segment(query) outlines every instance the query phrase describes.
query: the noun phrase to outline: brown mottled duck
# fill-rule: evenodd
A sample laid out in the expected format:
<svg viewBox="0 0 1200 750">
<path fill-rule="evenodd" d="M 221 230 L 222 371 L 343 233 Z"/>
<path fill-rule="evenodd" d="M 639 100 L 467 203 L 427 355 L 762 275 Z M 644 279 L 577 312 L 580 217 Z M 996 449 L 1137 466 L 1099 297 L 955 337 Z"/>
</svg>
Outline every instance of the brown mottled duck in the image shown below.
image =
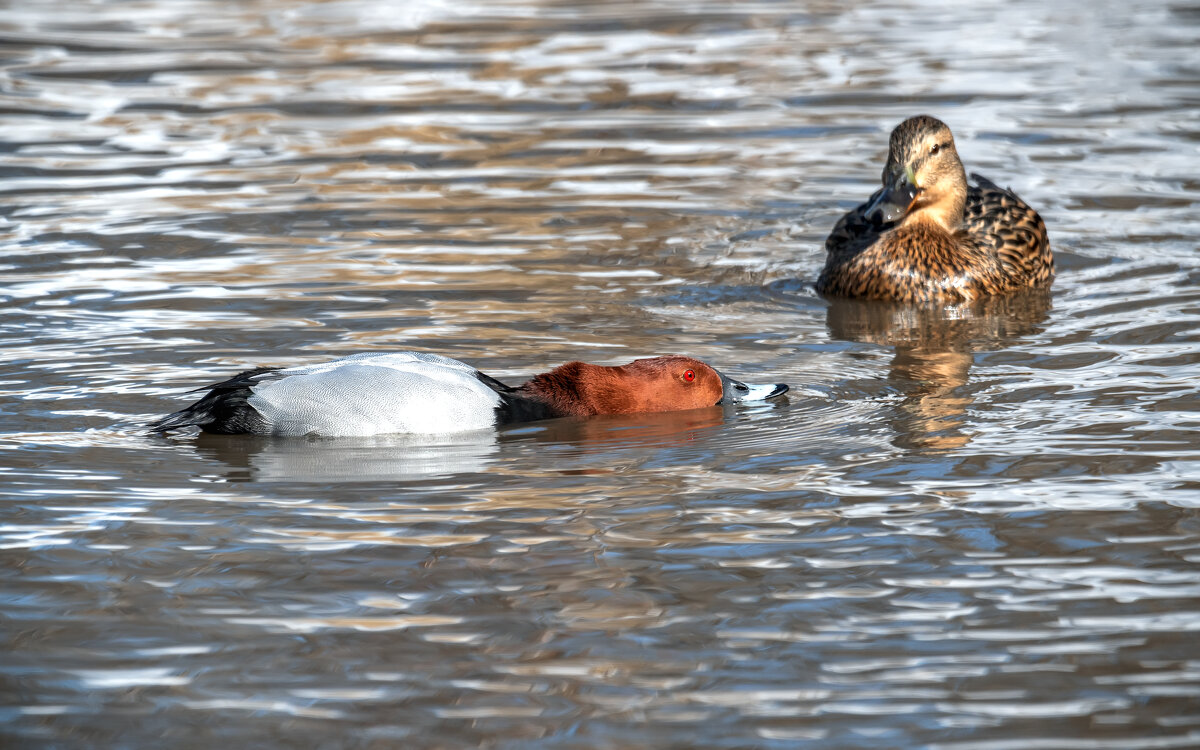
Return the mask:
<svg viewBox="0 0 1200 750">
<path fill-rule="evenodd" d="M 882 174 L 883 187 L 866 202 L 842 216 L 826 241 L 827 261 L 815 288 L 824 294 L 910 302 L 957 302 L 1051 284 L 1055 268 L 1043 219 L 1014 193 L 974 173 L 970 185 L 948 126 L 931 116 L 916 116 L 903 121 L 891 133 L 889 155 Z"/>
</svg>

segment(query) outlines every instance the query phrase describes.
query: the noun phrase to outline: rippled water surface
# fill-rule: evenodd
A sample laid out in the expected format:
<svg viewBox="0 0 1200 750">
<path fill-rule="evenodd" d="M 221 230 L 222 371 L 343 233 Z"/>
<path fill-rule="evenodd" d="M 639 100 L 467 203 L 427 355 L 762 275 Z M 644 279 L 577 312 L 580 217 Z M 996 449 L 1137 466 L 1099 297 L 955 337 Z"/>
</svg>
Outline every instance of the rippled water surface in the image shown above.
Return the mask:
<svg viewBox="0 0 1200 750">
<path fill-rule="evenodd" d="M 967 748 L 1200 748 L 1200 253 L 1200 12 L 1185 2 L 476 3 L 431 0 L 38 2 L 4 3 L 0 18 L 0 450 L 0 740 L 12 747 Z M 188 402 L 184 391 L 254 365 L 304 363 L 363 350 L 436 350 L 512 383 L 572 358 L 612 364 L 654 354 L 690 353 L 750 382 L 791 382 L 794 392 L 776 403 L 643 417 L 553 421 L 458 437 L 289 440 L 144 435 L 143 424 Z M 823 299 L 812 291 L 828 229 L 877 184 L 891 126 L 921 112 L 949 122 L 968 168 L 1014 188 L 1046 218 L 1060 269 L 1052 292 L 933 310 Z"/>
</svg>

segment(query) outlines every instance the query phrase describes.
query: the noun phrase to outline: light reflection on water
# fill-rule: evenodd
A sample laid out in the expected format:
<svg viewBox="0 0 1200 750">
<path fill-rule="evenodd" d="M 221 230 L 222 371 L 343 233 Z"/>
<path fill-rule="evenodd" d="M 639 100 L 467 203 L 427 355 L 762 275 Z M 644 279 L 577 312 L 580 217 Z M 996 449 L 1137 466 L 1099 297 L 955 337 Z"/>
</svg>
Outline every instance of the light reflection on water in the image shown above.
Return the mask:
<svg viewBox="0 0 1200 750">
<path fill-rule="evenodd" d="M 32 3 L 4 10 L 0 124 L 5 154 L 0 192 L 0 424 L 4 645 L 0 735 L 23 746 L 395 744 L 514 747 L 1188 747 L 1200 744 L 1196 709 L 1200 474 L 1195 435 L 1199 220 L 1196 11 L 1160 3 L 754 4 L 265 2 L 238 6 L 154 1 L 131 4 Z M 183 403 L 183 391 L 255 364 L 293 364 L 370 349 L 434 349 L 512 383 L 571 359 L 616 363 L 660 353 L 691 353 L 744 380 L 794 386 L 780 402 L 666 415 L 547 422 L 415 443 L 410 438 L 295 440 L 145 436 L 141 425 Z M 1052 292 L 929 310 L 820 298 L 812 292 L 825 232 L 876 184 L 890 126 L 923 111 L 952 125 L 968 167 L 1014 188 L 1046 217 L 1061 272 Z"/>
</svg>

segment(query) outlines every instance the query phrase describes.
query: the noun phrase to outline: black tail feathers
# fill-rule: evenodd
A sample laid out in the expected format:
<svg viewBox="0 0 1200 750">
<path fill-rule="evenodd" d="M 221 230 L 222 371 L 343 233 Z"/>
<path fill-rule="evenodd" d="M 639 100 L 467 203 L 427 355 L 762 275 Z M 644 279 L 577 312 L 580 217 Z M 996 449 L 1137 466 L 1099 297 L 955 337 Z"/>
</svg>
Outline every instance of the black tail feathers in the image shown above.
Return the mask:
<svg viewBox="0 0 1200 750">
<path fill-rule="evenodd" d="M 263 367 L 243 372 L 223 382 L 195 390 L 209 389 L 208 393 L 196 402 L 147 426 L 150 432 L 163 433 L 191 426 L 198 426 L 205 432 L 221 434 L 269 434 L 269 425 L 246 400 L 252 395 L 251 387 L 258 382 L 259 376 L 280 368 Z"/>
</svg>

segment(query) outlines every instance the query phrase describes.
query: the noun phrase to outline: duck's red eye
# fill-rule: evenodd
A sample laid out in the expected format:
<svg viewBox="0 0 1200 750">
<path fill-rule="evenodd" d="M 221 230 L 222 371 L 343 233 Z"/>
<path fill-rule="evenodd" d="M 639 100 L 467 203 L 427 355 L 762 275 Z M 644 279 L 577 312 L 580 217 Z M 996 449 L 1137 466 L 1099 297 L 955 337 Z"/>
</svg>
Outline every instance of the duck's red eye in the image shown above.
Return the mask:
<svg viewBox="0 0 1200 750">
<path fill-rule="evenodd" d="M 683 379 L 687 382 L 691 382 L 695 380 L 695 372 L 690 369 L 683 372 Z"/>
</svg>

